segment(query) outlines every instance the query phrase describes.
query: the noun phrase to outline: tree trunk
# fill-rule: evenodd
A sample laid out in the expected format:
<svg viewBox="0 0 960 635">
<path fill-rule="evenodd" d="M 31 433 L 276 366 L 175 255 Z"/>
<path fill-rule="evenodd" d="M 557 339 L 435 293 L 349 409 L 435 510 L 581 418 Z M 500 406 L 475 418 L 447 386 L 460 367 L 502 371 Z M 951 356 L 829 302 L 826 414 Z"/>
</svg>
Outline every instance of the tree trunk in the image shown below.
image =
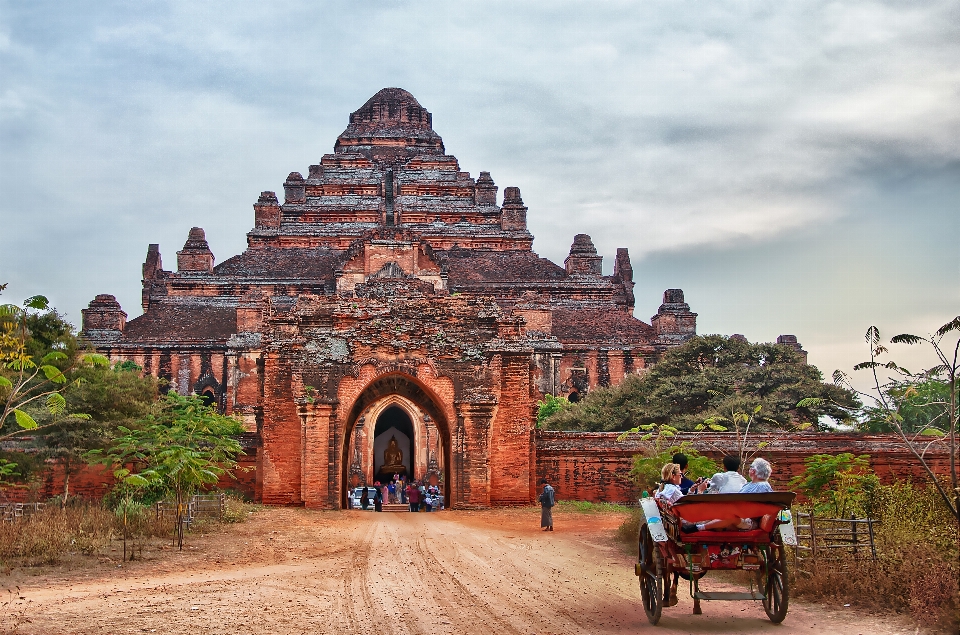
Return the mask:
<svg viewBox="0 0 960 635">
<path fill-rule="evenodd" d="M 65 509 L 69 493 L 69 489 L 70 467 L 69 460 L 64 461 L 64 489 L 62 498 L 61 503 L 61 509 Z"/>
</svg>

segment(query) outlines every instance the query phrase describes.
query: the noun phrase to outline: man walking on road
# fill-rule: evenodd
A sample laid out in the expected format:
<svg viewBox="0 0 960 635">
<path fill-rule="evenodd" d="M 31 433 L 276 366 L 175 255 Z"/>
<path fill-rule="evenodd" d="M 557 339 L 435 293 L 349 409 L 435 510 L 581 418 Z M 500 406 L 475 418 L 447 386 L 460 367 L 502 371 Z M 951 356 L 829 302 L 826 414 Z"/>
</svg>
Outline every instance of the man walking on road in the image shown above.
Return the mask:
<svg viewBox="0 0 960 635">
<path fill-rule="evenodd" d="M 546 478 L 541 481 L 543 486 L 543 490 L 539 497 L 542 509 L 541 518 L 541 528 L 545 531 L 553 531 L 552 507 L 555 505 L 555 490 L 549 484 Z"/>
</svg>

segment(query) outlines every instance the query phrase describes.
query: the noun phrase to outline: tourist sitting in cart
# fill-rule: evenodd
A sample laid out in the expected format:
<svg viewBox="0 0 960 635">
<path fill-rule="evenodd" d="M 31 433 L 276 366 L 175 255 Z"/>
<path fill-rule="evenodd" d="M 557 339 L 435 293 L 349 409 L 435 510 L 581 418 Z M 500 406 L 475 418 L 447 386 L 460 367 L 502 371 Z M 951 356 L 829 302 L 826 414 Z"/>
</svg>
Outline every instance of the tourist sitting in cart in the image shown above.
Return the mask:
<svg viewBox="0 0 960 635">
<path fill-rule="evenodd" d="M 662 468 L 661 473 L 662 479 L 660 487 L 655 494 L 655 498 L 662 500 L 671 505 L 684 496 L 680 486 L 682 478 L 682 470 L 680 465 L 675 463 L 667 463 Z"/>
<path fill-rule="evenodd" d="M 738 456 L 729 455 L 722 458 L 723 466 L 726 471 L 716 473 L 709 479 L 699 481 L 688 493 L 694 494 L 707 493 L 713 494 L 722 493 L 739 493 L 748 482 L 739 472 L 741 461 Z"/>
<path fill-rule="evenodd" d="M 758 524 L 754 518 L 741 518 L 737 516 L 693 523 L 684 522 L 681 527 L 682 532 L 691 533 L 698 531 L 735 529 L 740 530 L 752 530 L 757 528 Z M 758 458 L 753 461 L 749 470 L 751 481 L 742 487 L 738 492 L 743 494 L 752 493 L 772 493 L 773 489 L 769 482 L 769 478 L 772 472 L 771 464 L 763 458 Z"/>
</svg>

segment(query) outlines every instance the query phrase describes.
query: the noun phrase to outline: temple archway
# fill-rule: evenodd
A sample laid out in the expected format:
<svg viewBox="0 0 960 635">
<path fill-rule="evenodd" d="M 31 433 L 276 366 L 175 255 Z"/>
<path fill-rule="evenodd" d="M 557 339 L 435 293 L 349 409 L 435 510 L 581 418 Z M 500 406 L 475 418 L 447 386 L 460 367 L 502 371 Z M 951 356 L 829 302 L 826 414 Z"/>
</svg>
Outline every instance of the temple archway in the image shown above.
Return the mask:
<svg viewBox="0 0 960 635">
<path fill-rule="evenodd" d="M 343 442 L 341 506 L 349 508 L 347 497 L 350 490 L 360 484 L 372 485 L 381 474 L 381 469 L 391 456 L 384 454 L 393 437 L 402 455 L 401 461 L 408 472 L 405 477 L 440 484 L 447 506 L 451 503 L 450 492 L 451 440 L 449 424 L 436 396 L 413 377 L 402 373 L 394 373 L 372 380 L 358 397 L 350 411 Z"/>
</svg>

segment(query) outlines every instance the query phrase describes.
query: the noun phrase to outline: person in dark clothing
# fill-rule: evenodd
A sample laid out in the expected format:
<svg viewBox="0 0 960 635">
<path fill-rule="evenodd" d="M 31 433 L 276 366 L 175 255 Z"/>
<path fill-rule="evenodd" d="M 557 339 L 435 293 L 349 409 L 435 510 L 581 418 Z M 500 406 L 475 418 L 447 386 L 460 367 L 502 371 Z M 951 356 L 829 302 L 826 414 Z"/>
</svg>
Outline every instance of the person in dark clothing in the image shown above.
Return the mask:
<svg viewBox="0 0 960 635">
<path fill-rule="evenodd" d="M 411 512 L 419 512 L 419 506 L 420 502 L 419 491 L 415 485 L 411 483 L 406 490 L 408 500 Z"/>
<path fill-rule="evenodd" d="M 555 504 L 555 490 L 549 485 L 548 480 L 544 479 L 540 482 L 543 486 L 543 490 L 539 497 L 542 509 L 541 518 L 541 526 L 543 531 L 553 531 L 553 527 L 552 508 Z"/>
<path fill-rule="evenodd" d="M 365 486 L 362 490 L 360 501 L 361 508 L 366 511 L 369 507 L 370 501 L 368 494 L 368 490 Z"/>
<path fill-rule="evenodd" d="M 383 512 L 383 500 L 382 491 L 380 487 L 375 487 L 374 490 L 375 491 L 373 500 L 374 504 L 374 508 L 375 512 Z"/>
<path fill-rule="evenodd" d="M 679 486 L 683 495 L 687 495 L 690 488 L 696 484 L 693 480 L 689 479 L 686 475 L 688 464 L 688 459 L 685 454 L 678 453 L 673 456 L 673 460 L 672 462 L 680 466 L 682 479 Z"/>
</svg>

